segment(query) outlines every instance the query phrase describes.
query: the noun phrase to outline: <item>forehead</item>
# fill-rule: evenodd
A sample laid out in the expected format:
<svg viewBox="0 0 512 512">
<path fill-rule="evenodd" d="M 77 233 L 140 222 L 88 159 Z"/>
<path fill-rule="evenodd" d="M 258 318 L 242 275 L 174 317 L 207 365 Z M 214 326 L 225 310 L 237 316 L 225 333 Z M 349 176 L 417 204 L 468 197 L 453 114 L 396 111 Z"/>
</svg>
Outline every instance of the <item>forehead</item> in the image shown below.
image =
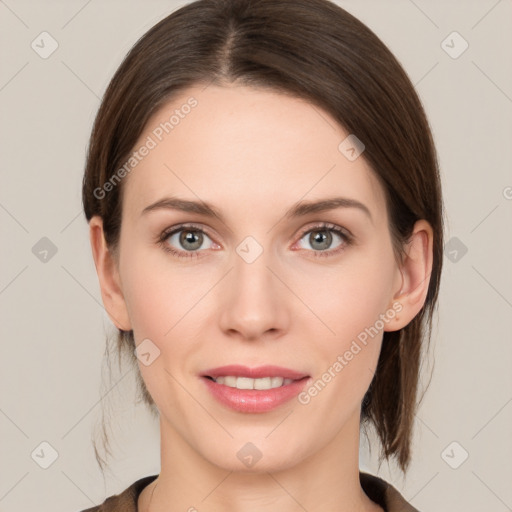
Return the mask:
<svg viewBox="0 0 512 512">
<path fill-rule="evenodd" d="M 135 218 L 149 204 L 165 196 L 175 195 L 196 200 L 203 200 L 239 215 L 242 207 L 246 215 L 254 215 L 254 211 L 282 210 L 302 199 L 309 200 L 337 195 L 354 198 L 366 204 L 376 219 L 385 215 L 384 193 L 372 170 L 362 157 L 350 161 L 338 147 L 349 135 L 326 111 L 304 100 L 265 89 L 242 86 L 223 87 L 211 85 L 192 87 L 181 93 L 163 106 L 151 117 L 133 149 L 139 152 L 139 160 L 124 180 L 123 212 Z"/>
</svg>

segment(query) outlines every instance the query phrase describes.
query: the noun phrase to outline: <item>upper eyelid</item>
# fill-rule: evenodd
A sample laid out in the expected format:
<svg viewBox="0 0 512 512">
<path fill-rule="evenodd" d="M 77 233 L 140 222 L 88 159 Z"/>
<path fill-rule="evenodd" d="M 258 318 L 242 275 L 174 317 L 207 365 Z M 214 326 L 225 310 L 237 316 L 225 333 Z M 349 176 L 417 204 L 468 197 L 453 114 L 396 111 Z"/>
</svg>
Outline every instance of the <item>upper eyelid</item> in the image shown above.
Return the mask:
<svg viewBox="0 0 512 512">
<path fill-rule="evenodd" d="M 184 223 L 182 224 L 178 224 L 171 227 L 165 229 L 161 232 L 161 236 L 167 237 L 174 233 L 179 232 L 183 230 L 188 230 L 192 231 L 196 230 L 204 233 L 210 236 L 209 228 L 204 229 L 206 228 L 202 226 L 192 223 Z"/>
<path fill-rule="evenodd" d="M 327 230 L 340 231 L 348 237 L 353 236 L 351 232 L 346 228 L 338 225 L 331 222 L 323 221 L 317 221 L 314 225 L 303 228 L 299 232 L 300 235 L 303 235 L 307 233 L 316 229 L 320 230 L 323 229 Z"/>
</svg>

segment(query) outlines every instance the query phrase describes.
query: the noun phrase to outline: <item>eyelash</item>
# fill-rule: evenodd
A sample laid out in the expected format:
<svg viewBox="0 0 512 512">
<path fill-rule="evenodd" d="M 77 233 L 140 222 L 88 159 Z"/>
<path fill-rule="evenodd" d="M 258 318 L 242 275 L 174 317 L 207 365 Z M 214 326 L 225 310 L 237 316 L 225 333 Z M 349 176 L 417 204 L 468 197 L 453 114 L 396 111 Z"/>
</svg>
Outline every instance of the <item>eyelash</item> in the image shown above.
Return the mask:
<svg viewBox="0 0 512 512">
<path fill-rule="evenodd" d="M 189 259 L 203 257 L 199 255 L 200 250 L 194 251 L 179 251 L 175 249 L 167 243 L 167 239 L 174 234 L 184 231 L 199 232 L 206 235 L 210 238 L 212 238 L 205 229 L 191 223 L 178 225 L 164 231 L 158 236 L 157 243 L 167 252 L 178 258 Z M 322 222 L 307 229 L 300 233 L 299 241 L 307 234 L 316 231 L 330 231 L 336 233 L 342 240 L 342 244 L 337 248 L 333 250 L 317 251 L 308 251 L 316 253 L 314 257 L 327 257 L 336 255 L 349 246 L 353 244 L 353 236 L 343 229 L 331 223 Z"/>
</svg>

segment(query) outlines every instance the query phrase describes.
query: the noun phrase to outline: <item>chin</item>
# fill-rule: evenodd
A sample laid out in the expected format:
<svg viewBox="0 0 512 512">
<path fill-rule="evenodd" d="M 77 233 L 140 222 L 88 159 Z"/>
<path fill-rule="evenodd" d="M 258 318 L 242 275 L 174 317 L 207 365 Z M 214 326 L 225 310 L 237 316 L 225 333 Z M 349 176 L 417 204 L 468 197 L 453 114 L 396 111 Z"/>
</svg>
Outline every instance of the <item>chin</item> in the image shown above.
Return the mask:
<svg viewBox="0 0 512 512">
<path fill-rule="evenodd" d="M 221 451 L 202 453 L 203 457 L 212 464 L 223 470 L 239 473 L 255 474 L 268 472 L 273 473 L 287 470 L 293 467 L 299 463 L 301 459 L 301 455 L 299 452 L 299 447 L 294 447 L 288 444 L 287 446 L 275 446 L 267 441 L 261 443 L 256 437 L 253 441 L 239 442 L 235 441 L 229 446 L 224 447 Z"/>
</svg>

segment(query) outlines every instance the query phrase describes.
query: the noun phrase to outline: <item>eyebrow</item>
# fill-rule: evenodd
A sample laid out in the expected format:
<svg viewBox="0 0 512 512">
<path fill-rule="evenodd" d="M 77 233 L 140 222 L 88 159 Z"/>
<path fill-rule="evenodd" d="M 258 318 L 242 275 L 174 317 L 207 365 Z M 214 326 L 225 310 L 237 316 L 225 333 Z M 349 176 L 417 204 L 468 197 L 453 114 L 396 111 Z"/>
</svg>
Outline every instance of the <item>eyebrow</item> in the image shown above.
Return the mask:
<svg viewBox="0 0 512 512">
<path fill-rule="evenodd" d="M 285 213 L 284 217 L 288 219 L 305 216 L 312 213 L 316 213 L 328 211 L 340 208 L 354 208 L 358 209 L 366 214 L 373 224 L 373 219 L 370 210 L 362 203 L 354 199 L 342 197 L 333 197 L 320 200 L 312 201 L 301 201 L 295 204 Z M 195 201 L 183 199 L 175 197 L 166 197 L 149 205 L 142 210 L 141 216 L 155 210 L 168 209 L 190 213 L 194 213 L 209 217 L 214 217 L 225 223 L 223 216 L 215 207 L 203 201 Z"/>
</svg>

